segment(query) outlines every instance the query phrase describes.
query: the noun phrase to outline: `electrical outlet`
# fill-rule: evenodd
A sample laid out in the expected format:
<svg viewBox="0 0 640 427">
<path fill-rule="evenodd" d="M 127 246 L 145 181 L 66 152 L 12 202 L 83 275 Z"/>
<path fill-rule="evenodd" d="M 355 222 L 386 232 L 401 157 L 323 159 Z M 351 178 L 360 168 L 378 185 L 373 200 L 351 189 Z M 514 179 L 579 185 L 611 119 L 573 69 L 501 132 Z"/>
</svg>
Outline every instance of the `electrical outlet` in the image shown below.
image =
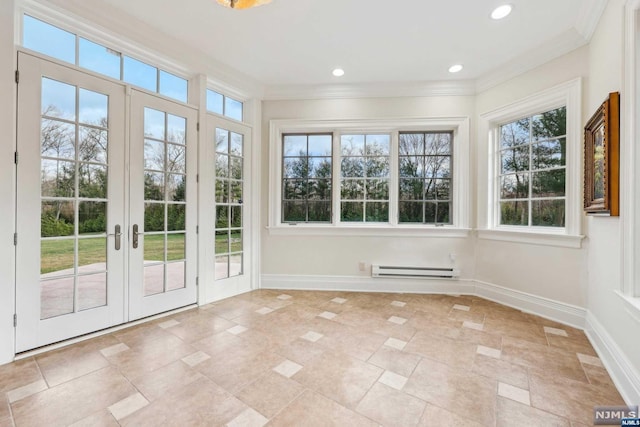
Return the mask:
<svg viewBox="0 0 640 427">
<path fill-rule="evenodd" d="M 454 263 L 456 262 L 456 254 L 454 253 L 450 253 L 449 256 L 451 262 Z"/>
<path fill-rule="evenodd" d="M 359 268 L 359 272 L 360 271 L 364 272 L 366 268 L 366 263 L 362 261 L 361 260 L 358 264 Z"/>
</svg>

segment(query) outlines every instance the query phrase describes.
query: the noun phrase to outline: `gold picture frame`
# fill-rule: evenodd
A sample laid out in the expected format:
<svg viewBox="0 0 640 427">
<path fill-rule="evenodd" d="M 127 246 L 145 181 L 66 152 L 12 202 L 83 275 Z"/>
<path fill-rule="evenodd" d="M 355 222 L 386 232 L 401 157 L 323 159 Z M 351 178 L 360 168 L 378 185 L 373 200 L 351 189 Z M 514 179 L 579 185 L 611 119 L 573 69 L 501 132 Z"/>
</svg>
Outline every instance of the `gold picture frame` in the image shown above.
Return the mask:
<svg viewBox="0 0 640 427">
<path fill-rule="evenodd" d="M 588 214 L 602 214 L 612 216 L 619 216 L 619 166 L 620 162 L 619 147 L 620 115 L 620 96 L 618 92 L 612 92 L 590 119 L 585 126 L 584 163 L 584 211 Z"/>
</svg>

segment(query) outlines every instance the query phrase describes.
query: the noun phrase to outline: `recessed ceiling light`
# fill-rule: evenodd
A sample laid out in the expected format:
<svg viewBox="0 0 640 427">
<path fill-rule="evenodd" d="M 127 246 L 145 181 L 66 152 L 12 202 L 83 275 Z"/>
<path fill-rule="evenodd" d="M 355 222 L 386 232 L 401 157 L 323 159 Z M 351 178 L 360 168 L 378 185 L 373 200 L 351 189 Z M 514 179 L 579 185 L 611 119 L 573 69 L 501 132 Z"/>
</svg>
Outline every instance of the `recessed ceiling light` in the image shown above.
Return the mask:
<svg viewBox="0 0 640 427">
<path fill-rule="evenodd" d="M 512 10 L 512 6 L 508 4 L 505 4 L 500 6 L 493 10 L 491 14 L 491 18 L 495 20 L 499 20 L 504 18 L 508 16 L 511 12 Z"/>
<path fill-rule="evenodd" d="M 464 67 L 460 64 L 456 64 L 451 66 L 448 71 L 451 73 L 456 73 L 460 72 L 463 68 Z"/>
<path fill-rule="evenodd" d="M 332 74 L 336 77 L 340 77 L 344 75 L 345 74 L 344 70 L 340 68 L 337 68 L 333 70 Z"/>
</svg>

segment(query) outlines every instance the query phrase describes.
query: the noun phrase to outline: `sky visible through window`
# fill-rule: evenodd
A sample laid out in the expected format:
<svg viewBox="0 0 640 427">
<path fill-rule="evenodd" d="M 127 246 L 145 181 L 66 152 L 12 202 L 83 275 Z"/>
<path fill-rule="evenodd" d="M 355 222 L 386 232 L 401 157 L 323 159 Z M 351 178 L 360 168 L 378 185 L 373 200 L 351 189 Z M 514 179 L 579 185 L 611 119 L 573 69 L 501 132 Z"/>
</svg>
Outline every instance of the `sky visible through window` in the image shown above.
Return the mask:
<svg viewBox="0 0 640 427">
<path fill-rule="evenodd" d="M 101 45 L 24 14 L 23 21 L 23 46 L 27 48 L 65 62 L 70 63 L 111 78 L 124 81 L 130 84 L 187 103 L 188 89 L 188 84 L 187 80 Z M 78 41 L 76 50 L 76 36 Z"/>
<path fill-rule="evenodd" d="M 23 46 L 29 49 L 68 63 L 74 64 L 91 71 L 183 102 L 188 102 L 188 81 L 182 78 L 141 61 L 57 27 L 27 15 L 23 15 Z M 207 90 L 207 110 L 239 121 L 243 121 L 243 103 L 212 90 Z"/>
</svg>

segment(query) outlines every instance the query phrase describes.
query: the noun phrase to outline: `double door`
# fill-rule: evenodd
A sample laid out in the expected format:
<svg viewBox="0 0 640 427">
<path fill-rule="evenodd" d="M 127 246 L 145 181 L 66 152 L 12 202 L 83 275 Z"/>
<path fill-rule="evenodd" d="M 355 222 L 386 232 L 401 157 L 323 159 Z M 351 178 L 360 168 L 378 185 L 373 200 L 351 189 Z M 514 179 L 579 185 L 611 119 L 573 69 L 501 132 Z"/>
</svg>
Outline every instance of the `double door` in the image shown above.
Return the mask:
<svg viewBox="0 0 640 427">
<path fill-rule="evenodd" d="M 197 111 L 191 107 L 135 90 L 128 91 L 124 85 L 26 54 L 19 53 L 17 182 L 16 303 L 16 351 L 20 352 L 197 302 L 197 247 Z"/>
</svg>

